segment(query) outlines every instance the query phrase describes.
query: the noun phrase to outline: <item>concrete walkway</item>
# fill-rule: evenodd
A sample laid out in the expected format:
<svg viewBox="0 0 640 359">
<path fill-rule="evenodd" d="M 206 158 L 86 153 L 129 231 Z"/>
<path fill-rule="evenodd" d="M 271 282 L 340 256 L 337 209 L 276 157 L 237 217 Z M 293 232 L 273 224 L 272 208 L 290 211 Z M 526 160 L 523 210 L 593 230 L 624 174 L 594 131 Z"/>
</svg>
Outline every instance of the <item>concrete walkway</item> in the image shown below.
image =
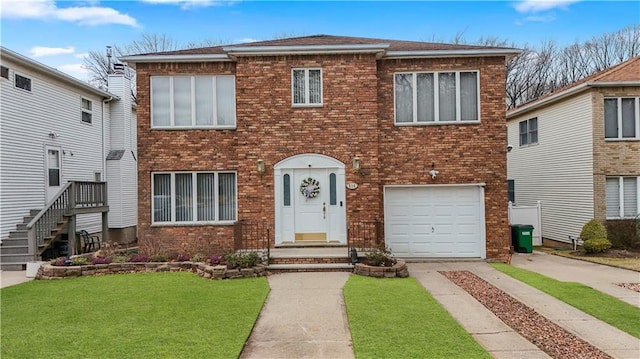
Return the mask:
<svg viewBox="0 0 640 359">
<path fill-rule="evenodd" d="M 32 280 L 34 278 L 26 278 L 26 271 L 8 271 L 0 270 L 0 288 L 2 288 L 22 283 Z"/>
<path fill-rule="evenodd" d="M 516 253 L 512 256 L 511 265 L 539 273 L 552 278 L 562 281 L 576 282 L 584 284 L 592 288 L 620 299 L 637 307 L 640 307 L 640 293 L 629 290 L 616 285 L 618 283 L 636 283 L 640 282 L 640 272 L 629 270 L 578 260 L 571 259 L 555 255 L 534 251 L 532 254 Z"/>
<path fill-rule="evenodd" d="M 307 273 L 286 273 L 273 275 L 268 278 L 271 290 L 248 342 L 240 358 L 354 358 L 342 290 L 350 274 L 345 272 L 309 272 Z"/>
<path fill-rule="evenodd" d="M 640 354 L 640 340 L 590 316 L 548 295 L 508 276 L 496 270 L 488 264 L 481 261 L 445 262 L 409 263 L 409 273 L 415 277 L 484 348 L 495 358 L 549 358 L 546 354 L 515 332 L 467 293 L 437 272 L 467 270 L 477 275 L 570 332 L 593 345 L 615 358 L 627 359 L 638 359 Z"/>
</svg>

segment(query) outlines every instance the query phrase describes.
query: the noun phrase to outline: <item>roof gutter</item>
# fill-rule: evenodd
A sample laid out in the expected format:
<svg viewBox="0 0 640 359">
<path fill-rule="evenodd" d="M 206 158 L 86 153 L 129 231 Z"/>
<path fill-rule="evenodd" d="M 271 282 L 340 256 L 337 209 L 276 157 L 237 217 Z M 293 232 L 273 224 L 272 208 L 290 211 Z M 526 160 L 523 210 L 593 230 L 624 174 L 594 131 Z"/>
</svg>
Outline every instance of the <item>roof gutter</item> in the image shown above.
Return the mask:
<svg viewBox="0 0 640 359">
<path fill-rule="evenodd" d="M 105 98 L 112 98 L 119 99 L 119 97 L 108 92 L 95 87 L 87 83 L 54 68 L 48 66 L 15 52 L 4 47 L 0 46 L 0 53 L 1 57 L 22 63 L 38 71 L 43 72 L 62 81 L 67 82 Z"/>
<path fill-rule="evenodd" d="M 119 57 L 119 60 L 129 64 L 133 64 L 142 62 L 147 63 L 176 62 L 216 62 L 233 61 L 225 54 L 182 54 L 178 55 L 135 55 Z"/>
<path fill-rule="evenodd" d="M 223 49 L 230 57 L 249 56 L 268 56 L 291 55 L 311 55 L 334 54 L 345 54 L 372 53 L 382 55 L 389 46 L 389 44 L 356 44 L 354 45 L 310 45 L 288 46 L 235 46 L 223 47 Z"/>
<path fill-rule="evenodd" d="M 596 88 L 605 87 L 632 87 L 636 86 L 640 87 L 640 81 L 622 81 L 618 82 L 587 82 L 537 101 L 527 104 L 507 112 L 506 117 L 508 119 L 512 118 L 521 114 L 538 108 L 544 105 L 558 101 L 586 90 L 592 87 Z"/>
<path fill-rule="evenodd" d="M 383 58 L 388 59 L 421 58 L 432 58 L 455 57 L 477 57 L 500 56 L 506 56 L 508 57 L 515 56 L 523 52 L 519 49 L 471 49 L 467 50 L 434 50 L 412 51 L 388 51 Z"/>
</svg>

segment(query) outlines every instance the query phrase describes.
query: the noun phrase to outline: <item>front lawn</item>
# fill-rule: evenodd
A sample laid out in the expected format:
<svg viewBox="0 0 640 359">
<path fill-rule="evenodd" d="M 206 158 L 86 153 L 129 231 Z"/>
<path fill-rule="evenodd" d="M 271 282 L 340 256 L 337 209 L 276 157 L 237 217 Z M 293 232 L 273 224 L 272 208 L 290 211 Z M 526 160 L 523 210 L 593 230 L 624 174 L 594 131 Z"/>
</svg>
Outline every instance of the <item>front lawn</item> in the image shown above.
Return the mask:
<svg viewBox="0 0 640 359">
<path fill-rule="evenodd" d="M 141 273 L 90 277 L 50 281 L 35 281 L 1 289 L 1 354 L 2 359 L 15 358 L 233 358 L 238 357 L 269 292 L 268 280 L 261 278 L 221 281 L 205 280 L 191 273 Z"/>
<path fill-rule="evenodd" d="M 611 325 L 636 337 L 640 338 L 640 309 L 616 298 L 579 283 L 571 282 L 562 282 L 534 272 L 501 263 L 492 263 L 494 267 L 504 273 L 512 277 L 544 292 L 592 316 Z"/>
<path fill-rule="evenodd" d="M 482 348 L 414 278 L 403 278 L 383 279 L 352 275 L 344 287 L 344 294 L 355 354 L 357 358 L 489 358 L 489 354 Z"/>
</svg>

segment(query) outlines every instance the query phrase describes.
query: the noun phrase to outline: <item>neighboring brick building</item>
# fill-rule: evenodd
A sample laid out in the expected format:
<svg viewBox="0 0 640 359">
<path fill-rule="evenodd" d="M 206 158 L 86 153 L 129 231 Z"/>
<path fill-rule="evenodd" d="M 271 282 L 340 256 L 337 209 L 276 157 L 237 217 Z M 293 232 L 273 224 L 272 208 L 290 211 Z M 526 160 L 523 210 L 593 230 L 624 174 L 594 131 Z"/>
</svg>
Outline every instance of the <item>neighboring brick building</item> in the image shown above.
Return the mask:
<svg viewBox="0 0 640 359">
<path fill-rule="evenodd" d="M 525 205 L 542 201 L 542 235 L 544 239 L 567 242 L 569 236 L 578 236 L 583 225 L 592 218 L 609 222 L 610 226 L 622 219 L 636 217 L 640 210 L 640 56 L 579 81 L 542 98 L 509 111 L 507 115 L 508 121 L 509 141 L 515 148 L 508 154 L 508 176 L 515 184 L 515 204 Z"/>
<path fill-rule="evenodd" d="M 317 35 L 247 44 L 128 56 L 122 59 L 136 67 L 138 84 L 139 202 L 139 244 L 156 245 L 163 249 L 178 248 L 183 241 L 206 240 L 223 250 L 233 249 L 233 224 L 240 219 L 270 227 L 271 247 L 296 242 L 328 242 L 347 245 L 348 229 L 379 221 L 384 224 L 385 243 L 400 257 L 472 257 L 506 260 L 510 244 L 507 217 L 505 104 L 505 59 L 520 52 L 514 49 Z"/>
</svg>

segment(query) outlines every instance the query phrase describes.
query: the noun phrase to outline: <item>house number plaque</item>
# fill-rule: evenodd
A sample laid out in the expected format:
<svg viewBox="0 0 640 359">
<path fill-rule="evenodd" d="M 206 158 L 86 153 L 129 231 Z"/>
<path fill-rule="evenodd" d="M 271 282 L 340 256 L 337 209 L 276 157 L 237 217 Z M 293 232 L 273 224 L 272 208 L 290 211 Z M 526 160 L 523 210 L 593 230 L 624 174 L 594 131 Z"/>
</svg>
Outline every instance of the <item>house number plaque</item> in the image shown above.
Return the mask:
<svg viewBox="0 0 640 359">
<path fill-rule="evenodd" d="M 347 188 L 351 190 L 353 190 L 357 188 L 358 186 L 358 184 L 354 182 L 350 182 L 346 184 L 346 188 Z"/>
</svg>

